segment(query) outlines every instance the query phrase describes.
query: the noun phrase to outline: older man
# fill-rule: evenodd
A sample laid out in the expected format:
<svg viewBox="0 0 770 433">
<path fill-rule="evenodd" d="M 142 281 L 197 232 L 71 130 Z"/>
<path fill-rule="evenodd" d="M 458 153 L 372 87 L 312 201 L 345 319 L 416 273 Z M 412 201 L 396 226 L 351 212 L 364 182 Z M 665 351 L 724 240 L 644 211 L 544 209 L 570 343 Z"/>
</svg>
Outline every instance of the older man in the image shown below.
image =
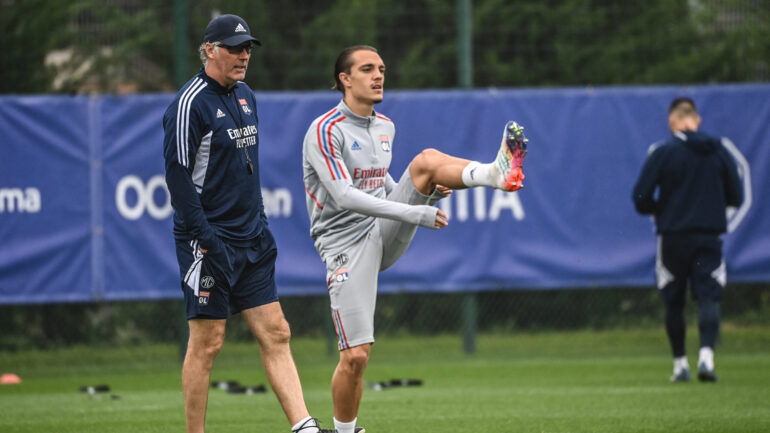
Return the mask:
<svg viewBox="0 0 770 433">
<path fill-rule="evenodd" d="M 204 66 L 177 94 L 163 117 L 166 178 L 174 210 L 174 234 L 190 334 L 182 372 L 182 384 L 188 433 L 202 433 L 204 429 L 210 375 L 214 360 L 224 342 L 226 319 L 232 314 L 240 313 L 259 343 L 261 356 L 268 379 L 295 433 L 316 433 L 320 431 L 315 419 L 311 418 L 305 405 L 299 378 L 289 347 L 290 331 L 279 304 L 274 276 L 277 249 L 275 241 L 267 226 L 260 186 L 258 148 L 259 144 L 257 106 L 253 91 L 243 82 L 253 46 L 262 44 L 251 33 L 246 21 L 236 15 L 221 15 L 208 24 L 199 53 Z"/>
</svg>

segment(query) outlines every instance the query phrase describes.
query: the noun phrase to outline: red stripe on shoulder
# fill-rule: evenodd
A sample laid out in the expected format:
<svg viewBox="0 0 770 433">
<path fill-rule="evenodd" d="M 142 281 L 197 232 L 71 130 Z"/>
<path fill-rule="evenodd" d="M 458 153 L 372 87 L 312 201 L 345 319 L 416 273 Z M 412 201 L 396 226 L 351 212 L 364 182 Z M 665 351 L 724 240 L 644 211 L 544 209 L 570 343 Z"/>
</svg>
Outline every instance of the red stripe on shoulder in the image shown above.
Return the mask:
<svg viewBox="0 0 770 433">
<path fill-rule="evenodd" d="M 326 131 L 328 139 L 328 145 L 333 159 L 336 159 L 336 155 L 334 155 L 334 150 L 332 144 L 332 140 L 331 131 L 334 126 L 338 123 L 346 119 L 346 116 L 343 115 L 338 118 L 330 122 L 328 126 L 326 127 Z M 343 179 L 347 179 L 345 172 L 342 167 L 338 165 L 336 161 L 333 161 L 333 163 L 340 173 Z"/>
<path fill-rule="evenodd" d="M 376 117 L 387 121 L 393 123 L 393 121 L 389 118 L 380 113 L 378 113 Z"/>
<path fill-rule="evenodd" d="M 328 112 L 318 121 L 317 128 L 317 138 L 318 144 L 322 154 L 325 158 L 327 166 L 331 173 L 332 180 L 335 180 L 334 170 L 332 168 L 330 159 L 323 146 L 323 139 L 321 131 L 323 123 L 338 110 L 335 108 Z"/>
</svg>

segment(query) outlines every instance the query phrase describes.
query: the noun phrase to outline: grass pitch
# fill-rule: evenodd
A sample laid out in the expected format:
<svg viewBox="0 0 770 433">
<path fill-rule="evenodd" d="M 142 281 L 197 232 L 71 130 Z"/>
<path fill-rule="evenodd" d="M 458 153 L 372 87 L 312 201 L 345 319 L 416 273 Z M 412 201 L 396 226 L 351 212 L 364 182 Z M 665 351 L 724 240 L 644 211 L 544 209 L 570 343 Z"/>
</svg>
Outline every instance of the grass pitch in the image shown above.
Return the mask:
<svg viewBox="0 0 770 433">
<path fill-rule="evenodd" d="M 387 432 L 766 432 L 770 431 L 770 328 L 725 328 L 716 358 L 719 383 L 668 383 L 672 366 L 663 329 L 499 335 L 479 336 L 476 355 L 462 355 L 458 337 L 381 337 L 375 345 L 365 379 L 371 382 L 402 378 L 422 378 L 424 386 L 364 391 L 359 421 L 370 433 Z M 178 348 L 170 345 L 110 349 L 81 347 L 47 352 L 0 353 L 0 373 L 14 372 L 24 380 L 20 385 L 0 385 L 0 432 L 161 432 L 184 431 Z M 289 427 L 272 392 L 252 395 L 233 395 L 213 388 L 210 392 L 206 432 L 289 432 Z M 310 412 L 330 428 L 332 411 L 329 382 L 336 360 L 327 356 L 324 340 L 295 339 L 292 344 Z M 212 380 L 236 380 L 245 385 L 266 384 L 256 345 L 227 342 L 212 372 Z M 81 385 L 109 384 L 110 392 L 92 396 L 78 391 Z M 697 359 L 696 330 L 690 330 L 688 349 L 692 369 Z"/>
</svg>

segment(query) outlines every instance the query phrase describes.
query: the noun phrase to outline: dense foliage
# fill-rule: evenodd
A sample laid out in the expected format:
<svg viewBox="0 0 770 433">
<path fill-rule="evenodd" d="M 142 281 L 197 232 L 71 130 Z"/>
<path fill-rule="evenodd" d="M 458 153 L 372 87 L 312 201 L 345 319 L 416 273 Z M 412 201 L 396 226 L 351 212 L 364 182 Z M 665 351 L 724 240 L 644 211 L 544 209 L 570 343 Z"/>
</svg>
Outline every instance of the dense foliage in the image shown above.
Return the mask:
<svg viewBox="0 0 770 433">
<path fill-rule="evenodd" d="M 388 81 L 390 88 L 447 88 L 457 86 L 457 31 L 456 2 L 437 0 L 393 0 L 386 2 L 351 0 L 302 1 L 232 0 L 192 0 L 172 2 L 157 0 L 7 0 L 0 3 L 0 22 L 9 42 L 0 61 L 0 93 L 154 92 L 175 90 L 175 52 L 185 58 L 179 77 L 189 77 L 200 67 L 197 52 L 206 23 L 216 13 L 236 13 L 244 17 L 265 46 L 254 51 L 247 82 L 257 90 L 328 89 L 334 59 L 343 46 L 368 43 L 379 48 L 389 68 Z M 473 85 L 479 87 L 565 86 L 770 81 L 770 2 L 763 0 L 652 0 L 638 3 L 619 0 L 474 0 L 472 12 Z M 176 22 L 186 26 L 187 39 L 174 41 Z M 175 14 L 173 3 L 186 5 L 183 15 Z"/>
</svg>

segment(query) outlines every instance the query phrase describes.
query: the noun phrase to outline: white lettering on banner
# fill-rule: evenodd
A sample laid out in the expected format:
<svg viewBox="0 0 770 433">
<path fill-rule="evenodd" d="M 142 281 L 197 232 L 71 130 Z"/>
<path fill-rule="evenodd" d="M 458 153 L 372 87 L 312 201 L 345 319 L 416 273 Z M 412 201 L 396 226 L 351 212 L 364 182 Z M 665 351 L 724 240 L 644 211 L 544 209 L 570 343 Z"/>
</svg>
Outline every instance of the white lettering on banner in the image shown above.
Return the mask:
<svg viewBox="0 0 770 433">
<path fill-rule="evenodd" d="M 39 189 L 32 187 L 28 187 L 23 190 L 20 188 L 0 188 L 0 213 L 11 213 L 15 212 L 24 213 L 36 213 L 40 211 L 41 207 L 41 195 Z"/>
<path fill-rule="evenodd" d="M 515 220 L 520 221 L 525 218 L 525 213 L 521 201 L 516 192 L 511 193 L 498 190 L 494 190 L 491 203 L 487 210 L 487 205 L 486 188 L 473 188 L 474 199 L 473 200 L 473 216 L 476 221 L 495 221 L 499 219 L 503 210 L 508 209 Z M 439 207 L 451 218 L 459 222 L 463 222 L 469 220 L 469 204 L 468 193 L 469 189 L 453 191 L 452 195 L 439 201 Z"/>
<path fill-rule="evenodd" d="M 153 218 L 159 220 L 164 219 L 169 217 L 173 211 L 171 204 L 170 197 L 163 175 L 156 175 L 150 178 L 146 185 L 138 176 L 133 175 L 129 175 L 122 178 L 118 183 L 116 189 L 115 201 L 119 213 L 125 218 L 129 220 L 136 220 L 142 217 L 145 211 Z M 137 197 L 136 203 L 132 206 L 127 203 L 127 194 L 130 188 L 134 191 Z M 155 201 L 155 193 L 159 188 L 163 191 L 165 199 L 160 207 Z"/>
<path fill-rule="evenodd" d="M 116 187 L 115 200 L 116 206 L 119 212 L 126 220 L 138 220 L 146 213 L 154 219 L 161 220 L 170 217 L 173 212 L 169 193 L 163 175 L 156 175 L 150 178 L 146 185 L 137 175 L 128 175 L 120 179 Z M 268 217 L 287 218 L 292 215 L 292 196 L 287 188 L 277 188 L 272 190 L 263 188 L 262 193 L 265 213 Z M 136 203 L 130 205 L 127 198 L 131 189 L 136 196 Z M 160 204 L 156 202 L 156 193 L 159 189 L 163 191 L 163 200 Z M 0 211 L 2 211 L 2 203 L 0 203 Z M 39 194 L 37 208 L 39 209 Z"/>
<path fill-rule="evenodd" d="M 263 201 L 265 213 L 268 217 L 283 217 L 287 218 L 291 216 L 292 206 L 292 199 L 290 191 L 285 188 L 279 188 L 272 190 L 263 188 L 262 191 Z"/>
</svg>

